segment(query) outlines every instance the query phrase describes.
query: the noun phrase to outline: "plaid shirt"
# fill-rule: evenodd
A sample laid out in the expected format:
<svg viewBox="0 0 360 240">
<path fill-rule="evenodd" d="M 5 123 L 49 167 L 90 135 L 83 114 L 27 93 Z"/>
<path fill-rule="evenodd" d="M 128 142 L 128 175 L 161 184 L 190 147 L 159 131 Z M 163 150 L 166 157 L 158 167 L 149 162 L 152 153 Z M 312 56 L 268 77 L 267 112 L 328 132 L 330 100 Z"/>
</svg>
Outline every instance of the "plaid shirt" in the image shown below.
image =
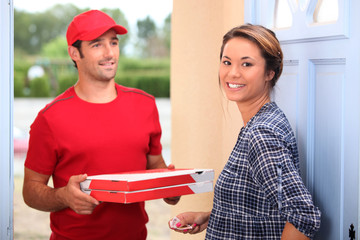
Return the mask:
<svg viewBox="0 0 360 240">
<path fill-rule="evenodd" d="M 320 212 L 313 204 L 311 196 L 303 183 L 299 173 L 299 157 L 295 138 L 287 118 L 273 101 L 264 105 L 256 115 L 241 130 L 236 144 L 227 162 L 216 183 L 214 193 L 214 203 L 206 235 L 206 240 L 223 239 L 229 240 L 274 239 L 279 240 L 286 222 L 289 222 L 311 239 L 320 226 Z"/>
</svg>

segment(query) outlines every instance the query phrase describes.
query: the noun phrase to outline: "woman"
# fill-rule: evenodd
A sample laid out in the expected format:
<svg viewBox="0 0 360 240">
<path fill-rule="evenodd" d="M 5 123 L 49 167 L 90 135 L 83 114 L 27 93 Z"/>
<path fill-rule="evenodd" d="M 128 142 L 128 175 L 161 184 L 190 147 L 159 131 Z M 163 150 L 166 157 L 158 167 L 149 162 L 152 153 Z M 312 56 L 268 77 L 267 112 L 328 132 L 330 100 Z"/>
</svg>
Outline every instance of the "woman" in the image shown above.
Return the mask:
<svg viewBox="0 0 360 240">
<path fill-rule="evenodd" d="M 320 211 L 314 206 L 311 196 L 303 183 L 299 174 L 299 158 L 295 136 L 285 115 L 270 98 L 270 94 L 282 72 L 283 62 L 283 54 L 278 40 L 272 31 L 261 26 L 247 24 L 234 28 L 224 35 L 220 56 L 219 79 L 228 99 L 236 103 L 244 121 L 244 125 L 241 130 L 236 144 L 228 160 L 215 185 L 213 208 L 211 212 L 188 212 L 177 215 L 179 221 L 173 229 L 179 232 L 194 234 L 202 231 L 207 228 L 206 239 L 292 239 L 311 239 L 320 226 Z M 191 225 L 191 230 L 183 230 L 183 226 Z"/>
</svg>

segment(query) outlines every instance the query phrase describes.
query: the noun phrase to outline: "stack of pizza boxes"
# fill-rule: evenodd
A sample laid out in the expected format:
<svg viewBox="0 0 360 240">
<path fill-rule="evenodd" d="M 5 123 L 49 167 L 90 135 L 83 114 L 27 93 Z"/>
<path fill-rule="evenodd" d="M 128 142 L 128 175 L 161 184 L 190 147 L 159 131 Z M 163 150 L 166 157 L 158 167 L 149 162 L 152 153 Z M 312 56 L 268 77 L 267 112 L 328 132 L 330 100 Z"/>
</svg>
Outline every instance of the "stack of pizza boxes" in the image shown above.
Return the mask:
<svg viewBox="0 0 360 240">
<path fill-rule="evenodd" d="M 92 196 L 99 201 L 123 203 L 130 203 L 156 199 L 208 192 L 213 191 L 214 169 L 154 169 L 152 170 L 148 170 L 122 173 L 120 174 L 111 174 L 88 176 L 86 180 L 80 183 L 81 189 L 84 192 Z"/>
</svg>

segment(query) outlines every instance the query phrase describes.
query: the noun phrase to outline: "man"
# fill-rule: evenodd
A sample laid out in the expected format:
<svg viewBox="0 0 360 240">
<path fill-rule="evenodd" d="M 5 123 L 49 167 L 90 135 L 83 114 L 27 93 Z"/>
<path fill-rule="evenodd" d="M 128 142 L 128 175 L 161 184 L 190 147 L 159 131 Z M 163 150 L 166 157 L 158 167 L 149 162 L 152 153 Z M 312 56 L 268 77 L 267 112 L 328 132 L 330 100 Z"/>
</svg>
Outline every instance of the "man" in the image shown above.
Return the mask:
<svg viewBox="0 0 360 240">
<path fill-rule="evenodd" d="M 146 239 L 147 232 L 145 225 L 148 219 L 143 202 L 131 204 L 101 203 L 92 197 L 82 192 L 79 185 L 89 175 L 116 173 L 129 171 L 162 168 L 166 168 L 161 152 L 160 138 L 161 134 L 158 113 L 154 97 L 140 90 L 128 88 L 116 84 L 114 79 L 117 70 L 119 55 L 119 41 L 116 34 L 126 34 L 127 30 L 103 12 L 96 10 L 90 10 L 75 17 L 69 26 L 67 32 L 68 52 L 78 70 L 78 82 L 62 94 L 40 111 L 31 127 L 28 154 L 25 163 L 23 194 L 24 200 L 29 206 L 39 210 L 51 212 L 50 218 L 52 233 L 50 239 Z M 164 199 L 168 204 L 176 204 L 179 198 Z M 51 176 L 53 180 L 54 188 L 47 185 Z"/>
</svg>

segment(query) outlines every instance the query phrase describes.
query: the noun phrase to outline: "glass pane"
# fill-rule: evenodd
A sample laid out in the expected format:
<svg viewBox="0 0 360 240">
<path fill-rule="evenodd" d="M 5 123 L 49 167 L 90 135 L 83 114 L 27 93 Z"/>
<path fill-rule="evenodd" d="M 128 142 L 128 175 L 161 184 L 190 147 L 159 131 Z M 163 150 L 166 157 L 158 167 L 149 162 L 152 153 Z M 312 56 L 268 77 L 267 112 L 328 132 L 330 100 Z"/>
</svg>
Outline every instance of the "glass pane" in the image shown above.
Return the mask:
<svg viewBox="0 0 360 240">
<path fill-rule="evenodd" d="M 292 13 L 287 0 L 276 0 L 275 8 L 274 21 L 275 28 L 287 28 L 292 26 L 293 16 L 292 18 Z"/>
<path fill-rule="evenodd" d="M 301 11 L 303 11 L 307 8 L 309 1 L 310 0 L 298 0 L 297 3 L 298 1 Z"/>
<path fill-rule="evenodd" d="M 338 17 L 338 13 L 339 9 L 338 0 L 319 0 L 317 4 L 314 12 L 313 19 L 315 23 L 320 23 L 333 22 L 337 21 Z"/>
</svg>

